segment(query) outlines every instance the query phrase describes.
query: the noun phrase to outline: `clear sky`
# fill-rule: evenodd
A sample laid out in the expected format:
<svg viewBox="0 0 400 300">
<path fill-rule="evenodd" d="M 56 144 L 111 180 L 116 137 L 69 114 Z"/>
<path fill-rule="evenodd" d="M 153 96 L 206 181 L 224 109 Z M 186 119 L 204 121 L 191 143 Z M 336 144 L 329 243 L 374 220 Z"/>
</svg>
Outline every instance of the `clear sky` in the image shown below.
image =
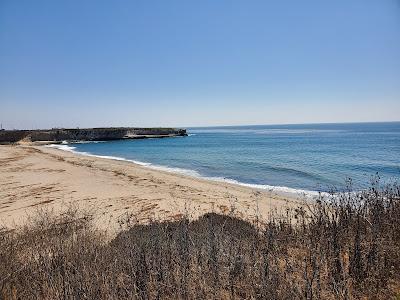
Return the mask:
<svg viewBox="0 0 400 300">
<path fill-rule="evenodd" d="M 79 127 L 100 126 L 187 126 L 369 121 L 400 121 L 400 0 L 354 0 L 316 1 L 220 0 L 183 1 L 169 0 L 114 1 L 88 0 L 0 0 L 0 122 L 7 128 Z"/>
</svg>

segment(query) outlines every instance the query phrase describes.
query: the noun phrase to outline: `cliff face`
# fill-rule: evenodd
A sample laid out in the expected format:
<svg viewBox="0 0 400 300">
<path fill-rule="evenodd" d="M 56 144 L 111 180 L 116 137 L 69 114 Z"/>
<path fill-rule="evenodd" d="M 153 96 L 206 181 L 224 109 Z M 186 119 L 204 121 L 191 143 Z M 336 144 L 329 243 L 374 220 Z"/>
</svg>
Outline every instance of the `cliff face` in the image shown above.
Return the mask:
<svg viewBox="0 0 400 300">
<path fill-rule="evenodd" d="M 163 128 L 134 128 L 128 127 L 126 128 L 123 127 L 119 128 L 98 128 L 76 129 L 62 129 L 40 130 L 4 130 L 0 131 L 0 143 L 14 143 L 23 140 L 35 142 L 36 141 L 50 141 L 54 142 L 67 141 L 89 141 L 104 140 L 133 139 L 156 137 L 161 138 L 161 137 L 182 136 L 187 135 L 185 129 Z"/>
</svg>

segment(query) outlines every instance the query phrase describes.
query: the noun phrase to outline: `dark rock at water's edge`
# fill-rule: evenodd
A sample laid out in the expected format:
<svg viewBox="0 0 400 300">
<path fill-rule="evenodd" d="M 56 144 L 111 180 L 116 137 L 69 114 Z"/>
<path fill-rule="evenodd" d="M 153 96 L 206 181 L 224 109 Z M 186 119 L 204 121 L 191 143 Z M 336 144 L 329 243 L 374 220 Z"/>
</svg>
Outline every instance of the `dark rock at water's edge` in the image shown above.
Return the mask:
<svg viewBox="0 0 400 300">
<path fill-rule="evenodd" d="M 72 129 L 58 128 L 39 130 L 0 130 L 0 143 L 5 144 L 10 143 L 14 143 L 22 141 L 33 142 L 48 142 L 75 141 L 101 141 L 127 139 L 161 138 L 179 136 L 187 136 L 186 129 L 164 128 L 143 128 L 121 127 L 112 127 L 108 128 L 96 128 Z"/>
</svg>

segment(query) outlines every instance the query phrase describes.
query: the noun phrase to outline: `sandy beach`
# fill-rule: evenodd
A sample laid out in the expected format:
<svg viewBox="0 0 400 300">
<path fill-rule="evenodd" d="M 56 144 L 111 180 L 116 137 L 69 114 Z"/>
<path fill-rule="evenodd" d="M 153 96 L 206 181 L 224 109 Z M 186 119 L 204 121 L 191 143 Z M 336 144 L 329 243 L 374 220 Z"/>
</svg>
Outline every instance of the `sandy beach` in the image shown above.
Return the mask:
<svg viewBox="0 0 400 300">
<path fill-rule="evenodd" d="M 270 191 L 264 191 L 227 183 L 210 181 L 148 168 L 129 162 L 81 155 L 43 146 L 30 146 L 26 145 L 4 146 L 0 147 L 0 225 L 11 227 L 22 224 L 27 218 L 39 208 L 49 208 L 57 212 L 65 210 L 70 204 L 91 211 L 98 226 L 113 230 L 118 230 L 120 221 L 133 214 L 139 222 L 146 222 L 150 219 L 177 219 L 183 214 L 189 214 L 192 219 L 210 211 L 228 213 L 234 206 L 235 214 L 249 220 L 257 215 L 266 218 L 271 211 L 279 211 L 289 206 L 297 206 L 302 202 L 299 197 L 281 194 Z"/>
</svg>

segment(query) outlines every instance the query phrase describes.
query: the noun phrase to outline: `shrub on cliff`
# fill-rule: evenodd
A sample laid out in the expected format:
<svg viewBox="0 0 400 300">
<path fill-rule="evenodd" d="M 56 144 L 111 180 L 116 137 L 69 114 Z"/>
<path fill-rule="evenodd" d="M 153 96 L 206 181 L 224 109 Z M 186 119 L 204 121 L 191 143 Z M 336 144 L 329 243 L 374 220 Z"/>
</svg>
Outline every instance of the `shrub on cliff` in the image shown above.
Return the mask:
<svg viewBox="0 0 400 300">
<path fill-rule="evenodd" d="M 186 218 L 172 222 L 153 222 L 147 225 L 133 225 L 110 241 L 106 239 L 105 234 L 92 226 L 90 217 L 73 210 L 56 217 L 43 213 L 33 220 L 26 226 L 13 231 L 0 230 L 0 294 L 2 299 L 205 299 L 213 298 L 222 299 L 342 299 L 367 298 L 388 299 L 399 294 L 400 280 L 400 189 L 397 184 L 382 187 L 376 181 L 368 190 L 357 193 L 345 192 L 329 197 L 321 196 L 307 209 L 303 207 L 287 211 L 286 215 L 272 217 L 265 223 L 253 224 L 231 216 L 209 213 L 194 221 L 190 221 Z"/>
</svg>

